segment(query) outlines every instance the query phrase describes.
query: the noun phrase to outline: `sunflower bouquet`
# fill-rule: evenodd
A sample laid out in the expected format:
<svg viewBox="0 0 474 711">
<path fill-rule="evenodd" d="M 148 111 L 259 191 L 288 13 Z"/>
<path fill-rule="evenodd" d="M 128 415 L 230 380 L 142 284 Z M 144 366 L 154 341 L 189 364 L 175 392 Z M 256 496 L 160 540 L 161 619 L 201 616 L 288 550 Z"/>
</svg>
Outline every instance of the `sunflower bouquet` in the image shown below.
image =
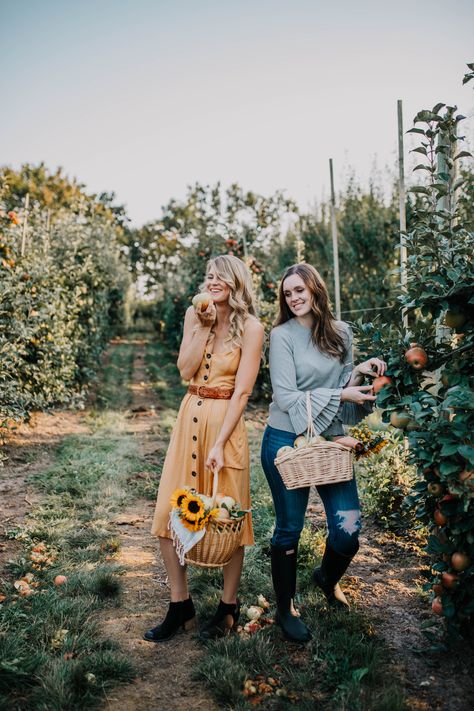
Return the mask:
<svg viewBox="0 0 474 711">
<path fill-rule="evenodd" d="M 206 525 L 211 517 L 216 515 L 218 509 L 212 506 L 212 498 L 198 494 L 194 489 L 186 488 L 182 488 L 175 490 L 170 501 L 172 508 L 177 510 L 179 518 L 183 525 L 190 531 L 194 532 L 202 530 Z"/>
<path fill-rule="evenodd" d="M 366 424 L 362 424 L 349 428 L 349 434 L 359 442 L 355 449 L 355 455 L 356 459 L 362 458 L 378 452 L 389 442 L 383 435 L 383 433 L 372 431 Z"/>
</svg>

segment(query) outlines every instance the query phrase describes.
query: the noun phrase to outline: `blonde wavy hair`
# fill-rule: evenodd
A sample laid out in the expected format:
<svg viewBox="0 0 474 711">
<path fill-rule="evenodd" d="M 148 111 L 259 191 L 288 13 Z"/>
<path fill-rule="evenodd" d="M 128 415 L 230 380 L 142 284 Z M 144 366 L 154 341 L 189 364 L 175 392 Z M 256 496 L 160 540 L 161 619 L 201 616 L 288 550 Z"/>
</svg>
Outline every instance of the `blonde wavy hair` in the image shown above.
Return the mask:
<svg viewBox="0 0 474 711">
<path fill-rule="evenodd" d="M 230 291 L 228 302 L 231 310 L 229 333 L 225 341 L 238 347 L 242 346 L 242 339 L 245 322 L 249 315 L 256 316 L 255 297 L 250 272 L 243 261 L 232 255 L 222 255 L 209 260 L 206 269 L 206 274 L 212 267 L 219 279 L 229 287 Z M 201 290 L 205 290 L 205 282 L 202 283 Z M 210 337 L 214 336 L 212 328 Z"/>
</svg>

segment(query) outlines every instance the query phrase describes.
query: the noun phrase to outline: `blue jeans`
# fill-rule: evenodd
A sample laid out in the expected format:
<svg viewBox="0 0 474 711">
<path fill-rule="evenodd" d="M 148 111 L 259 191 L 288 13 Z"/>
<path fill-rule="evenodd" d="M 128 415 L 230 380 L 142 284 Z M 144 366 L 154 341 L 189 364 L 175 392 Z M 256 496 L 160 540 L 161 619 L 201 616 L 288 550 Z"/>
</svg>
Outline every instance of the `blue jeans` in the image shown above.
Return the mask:
<svg viewBox="0 0 474 711">
<path fill-rule="evenodd" d="M 309 487 L 287 490 L 273 461 L 279 448 L 286 445 L 294 446 L 295 434 L 267 426 L 262 440 L 261 459 L 263 468 L 272 493 L 276 516 L 276 524 L 271 543 L 279 547 L 290 547 L 297 544 L 303 528 L 309 493 Z M 328 529 L 328 540 L 332 548 L 338 553 L 352 557 L 359 550 L 358 535 L 361 527 L 359 498 L 355 478 L 349 481 L 316 487 L 325 509 Z"/>
</svg>

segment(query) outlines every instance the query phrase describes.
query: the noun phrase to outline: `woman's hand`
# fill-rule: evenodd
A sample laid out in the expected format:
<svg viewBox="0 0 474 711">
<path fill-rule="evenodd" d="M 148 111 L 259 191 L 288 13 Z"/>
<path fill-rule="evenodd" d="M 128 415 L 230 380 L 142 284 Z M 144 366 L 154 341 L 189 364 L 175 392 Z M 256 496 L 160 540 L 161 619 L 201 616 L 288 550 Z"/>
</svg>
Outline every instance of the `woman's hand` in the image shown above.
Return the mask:
<svg viewBox="0 0 474 711">
<path fill-rule="evenodd" d="M 367 375 L 374 378 L 382 375 L 386 372 L 387 366 L 386 362 L 383 360 L 375 357 L 367 360 L 363 362 L 356 366 L 355 371 L 359 374 L 363 375 Z"/>
<path fill-rule="evenodd" d="M 211 449 L 208 455 L 205 466 L 213 472 L 217 471 L 218 473 L 224 466 L 224 449 L 223 445 L 215 444 Z"/>
<path fill-rule="evenodd" d="M 376 401 L 376 396 L 372 394 L 372 385 L 365 385 L 363 386 L 349 386 L 343 389 L 341 395 L 341 402 L 347 401 L 348 402 L 352 402 L 356 404 L 361 405 L 368 401 Z"/>
<path fill-rule="evenodd" d="M 216 308 L 213 302 L 210 301 L 206 309 L 203 311 L 200 310 L 199 306 L 195 309 L 195 313 L 199 321 L 201 326 L 208 328 L 212 327 L 216 319 Z"/>
</svg>

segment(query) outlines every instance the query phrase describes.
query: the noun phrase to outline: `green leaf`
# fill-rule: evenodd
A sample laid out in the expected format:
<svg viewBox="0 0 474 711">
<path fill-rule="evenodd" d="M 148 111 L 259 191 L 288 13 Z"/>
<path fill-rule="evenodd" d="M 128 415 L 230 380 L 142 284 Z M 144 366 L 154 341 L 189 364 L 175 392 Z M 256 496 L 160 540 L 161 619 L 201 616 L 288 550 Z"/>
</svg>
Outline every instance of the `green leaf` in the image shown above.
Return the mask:
<svg viewBox="0 0 474 711">
<path fill-rule="evenodd" d="M 414 186 L 410 188 L 409 188 L 408 192 L 417 193 L 428 195 L 430 195 L 430 190 L 427 188 L 423 186 Z"/>
<path fill-rule="evenodd" d="M 460 467 L 459 463 L 448 460 L 449 461 L 445 461 L 441 462 L 440 467 L 440 471 L 443 475 L 447 475 L 460 471 Z"/>
<path fill-rule="evenodd" d="M 406 133 L 413 133 L 425 135 L 425 131 L 423 129 L 417 128 L 412 128 L 408 130 L 407 129 Z"/>
<path fill-rule="evenodd" d="M 425 156 L 427 156 L 427 151 L 425 147 L 421 146 L 411 150 L 410 152 L 415 152 L 420 153 Z"/>
<path fill-rule="evenodd" d="M 461 152 L 457 154 L 454 158 L 454 160 L 456 160 L 465 157 L 472 157 L 472 155 L 470 152 L 466 151 L 461 151 Z"/>
<path fill-rule="evenodd" d="M 357 682 L 360 682 L 365 675 L 369 672 L 369 668 L 359 668 L 352 671 L 352 679 Z"/>
<path fill-rule="evenodd" d="M 458 448 L 458 450 L 459 454 L 467 460 L 468 460 L 471 465 L 474 465 L 474 447 L 467 445 L 463 445 Z"/>
</svg>

